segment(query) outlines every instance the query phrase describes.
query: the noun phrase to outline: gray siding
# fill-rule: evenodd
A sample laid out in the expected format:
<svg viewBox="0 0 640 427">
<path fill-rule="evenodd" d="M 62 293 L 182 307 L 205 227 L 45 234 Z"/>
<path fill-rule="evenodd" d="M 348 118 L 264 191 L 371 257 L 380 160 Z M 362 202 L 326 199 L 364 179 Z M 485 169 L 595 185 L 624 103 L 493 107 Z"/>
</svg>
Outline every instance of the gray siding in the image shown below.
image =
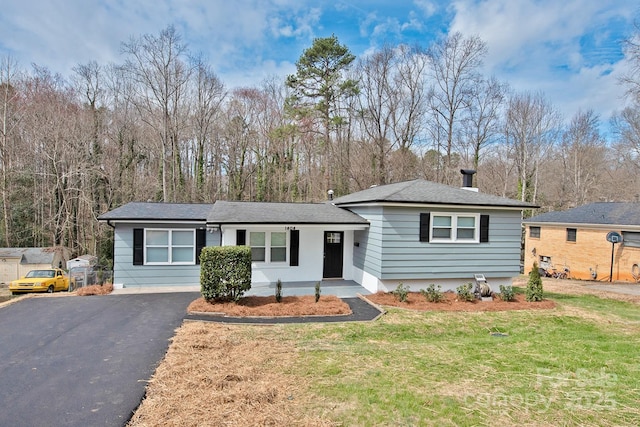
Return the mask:
<svg viewBox="0 0 640 427">
<path fill-rule="evenodd" d="M 200 265 L 175 265 L 157 266 L 133 265 L 133 228 L 140 228 L 195 229 L 194 225 L 186 226 L 175 224 L 150 224 L 145 227 L 140 224 L 133 225 L 125 224 L 118 224 L 114 233 L 114 284 L 122 284 L 126 287 L 139 286 L 162 286 L 199 285 Z M 210 233 L 206 232 L 206 246 L 219 245 L 220 240 L 219 233 Z"/>
<path fill-rule="evenodd" d="M 488 277 L 511 277 L 519 275 L 521 235 L 521 215 L 520 211 L 498 210 L 448 209 L 444 210 L 403 207 L 384 207 L 376 211 L 372 208 L 352 210 L 371 221 L 369 232 L 370 239 L 367 244 L 360 243 L 360 248 L 355 248 L 354 257 L 357 266 L 381 279 L 432 279 L 473 278 L 473 273 L 481 273 Z M 419 215 L 427 212 L 431 213 L 442 212 L 454 213 L 460 212 L 486 214 L 490 216 L 489 243 L 436 243 L 419 241 Z"/>
</svg>

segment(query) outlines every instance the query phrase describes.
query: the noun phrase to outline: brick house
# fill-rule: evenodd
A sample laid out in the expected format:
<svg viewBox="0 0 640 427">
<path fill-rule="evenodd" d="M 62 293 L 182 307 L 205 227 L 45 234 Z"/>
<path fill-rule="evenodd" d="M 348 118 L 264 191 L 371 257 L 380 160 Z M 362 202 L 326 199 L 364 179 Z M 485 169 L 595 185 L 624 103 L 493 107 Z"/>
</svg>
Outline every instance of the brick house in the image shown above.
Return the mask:
<svg viewBox="0 0 640 427">
<path fill-rule="evenodd" d="M 525 273 L 530 271 L 535 260 L 542 268 L 554 269 L 570 268 L 569 277 L 574 279 L 607 281 L 611 280 L 636 282 L 640 280 L 640 203 L 623 203 L 604 202 L 589 204 L 565 211 L 544 213 L 524 221 L 525 231 L 525 244 L 524 255 Z M 607 234 L 613 231 L 622 235 L 624 241 L 615 245 L 606 240 Z M 613 268 L 611 277 L 612 257 L 613 249 Z"/>
</svg>

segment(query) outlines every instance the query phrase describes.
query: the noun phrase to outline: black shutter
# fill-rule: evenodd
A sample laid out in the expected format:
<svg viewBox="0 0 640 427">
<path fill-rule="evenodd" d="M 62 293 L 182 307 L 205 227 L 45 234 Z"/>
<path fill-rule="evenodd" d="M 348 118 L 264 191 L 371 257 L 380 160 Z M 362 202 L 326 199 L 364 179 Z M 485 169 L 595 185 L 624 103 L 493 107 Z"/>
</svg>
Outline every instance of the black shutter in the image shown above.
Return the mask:
<svg viewBox="0 0 640 427">
<path fill-rule="evenodd" d="M 238 246 L 242 246 L 246 245 L 246 230 L 242 230 L 238 229 L 237 231 L 236 229 L 236 245 Z"/>
<path fill-rule="evenodd" d="M 299 266 L 299 230 L 290 230 L 290 266 Z"/>
<path fill-rule="evenodd" d="M 144 230 L 140 228 L 134 228 L 133 231 L 133 265 L 143 265 L 144 259 Z"/>
<path fill-rule="evenodd" d="M 204 229 L 196 229 L 196 264 L 200 264 L 200 257 L 202 250 L 206 245 L 206 230 Z"/>
<path fill-rule="evenodd" d="M 480 242 L 483 243 L 489 242 L 489 215 L 481 215 L 480 218 Z"/>
<path fill-rule="evenodd" d="M 424 242 L 429 242 L 430 222 L 430 213 L 420 213 L 420 222 L 419 237 L 419 241 Z"/>
</svg>

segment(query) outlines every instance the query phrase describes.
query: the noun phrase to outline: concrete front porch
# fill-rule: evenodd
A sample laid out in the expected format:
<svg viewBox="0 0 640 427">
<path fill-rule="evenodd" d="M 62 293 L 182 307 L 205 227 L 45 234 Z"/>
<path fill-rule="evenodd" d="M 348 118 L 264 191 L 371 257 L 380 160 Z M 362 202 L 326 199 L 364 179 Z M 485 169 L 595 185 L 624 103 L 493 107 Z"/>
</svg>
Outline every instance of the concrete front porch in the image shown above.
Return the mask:
<svg viewBox="0 0 640 427">
<path fill-rule="evenodd" d="M 372 293 L 352 280 L 321 280 L 321 295 L 334 295 L 340 298 L 348 298 L 355 297 L 359 294 L 364 295 L 368 295 Z M 311 281 L 300 281 L 298 282 L 282 282 L 282 296 L 290 296 L 315 295 L 315 286 L 317 282 Z M 252 285 L 251 289 L 244 295 L 251 296 L 270 296 L 275 295 L 276 287 L 276 283 L 260 283 Z"/>
<path fill-rule="evenodd" d="M 347 298 L 356 297 L 358 294 L 365 295 L 371 294 L 365 288 L 350 280 L 323 280 L 321 283 L 321 295 L 334 295 L 340 298 Z M 200 292 L 200 286 L 137 286 L 125 287 L 113 290 L 113 294 L 165 293 L 182 292 Z M 298 282 L 283 282 L 282 287 L 282 296 L 291 296 L 314 295 L 316 282 L 310 281 L 302 281 Z M 252 285 L 251 289 L 244 295 L 248 296 L 270 296 L 275 295 L 276 283 L 259 283 Z"/>
</svg>

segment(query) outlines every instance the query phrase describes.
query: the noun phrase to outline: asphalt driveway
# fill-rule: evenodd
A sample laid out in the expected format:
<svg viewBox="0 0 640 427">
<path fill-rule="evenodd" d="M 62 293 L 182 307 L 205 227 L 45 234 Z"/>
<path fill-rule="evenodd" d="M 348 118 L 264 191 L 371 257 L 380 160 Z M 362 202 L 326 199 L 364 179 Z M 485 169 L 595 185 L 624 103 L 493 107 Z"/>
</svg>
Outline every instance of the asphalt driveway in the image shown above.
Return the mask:
<svg viewBox="0 0 640 427">
<path fill-rule="evenodd" d="M 199 293 L 166 293 L 160 294 L 118 295 L 87 297 L 62 297 L 29 298 L 0 309 L 0 400 L 2 407 L 0 414 L 0 426 L 122 426 L 129 418 L 143 397 L 146 384 L 164 355 L 176 328 L 180 326 L 189 303 L 198 297 Z"/>
</svg>

